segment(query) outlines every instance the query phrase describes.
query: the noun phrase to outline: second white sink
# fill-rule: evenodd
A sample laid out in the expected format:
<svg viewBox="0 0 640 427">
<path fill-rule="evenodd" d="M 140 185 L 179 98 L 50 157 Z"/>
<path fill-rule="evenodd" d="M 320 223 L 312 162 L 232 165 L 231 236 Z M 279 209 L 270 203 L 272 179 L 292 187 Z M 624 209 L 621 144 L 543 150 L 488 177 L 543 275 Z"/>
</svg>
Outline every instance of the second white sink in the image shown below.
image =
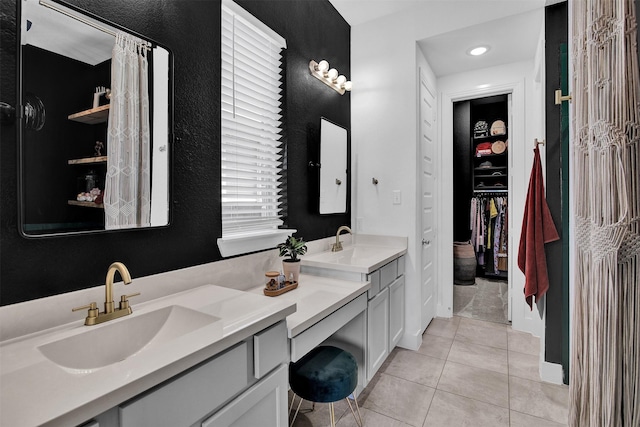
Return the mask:
<svg viewBox="0 0 640 427">
<path fill-rule="evenodd" d="M 406 253 L 406 247 L 359 244 L 347 246 L 341 251 L 335 252 L 327 251 L 308 256 L 302 257 L 302 266 L 327 269 L 348 271 L 367 274 L 378 268 L 393 259 Z"/>
<path fill-rule="evenodd" d="M 101 368 L 127 359 L 139 353 L 163 344 L 188 333 L 217 322 L 222 332 L 222 323 L 220 318 L 177 305 L 172 305 L 149 312 L 137 315 L 135 314 L 105 323 L 101 325 L 84 327 L 76 334 L 41 345 L 37 348 L 46 358 L 62 367 L 83 371 L 89 371 Z"/>
</svg>

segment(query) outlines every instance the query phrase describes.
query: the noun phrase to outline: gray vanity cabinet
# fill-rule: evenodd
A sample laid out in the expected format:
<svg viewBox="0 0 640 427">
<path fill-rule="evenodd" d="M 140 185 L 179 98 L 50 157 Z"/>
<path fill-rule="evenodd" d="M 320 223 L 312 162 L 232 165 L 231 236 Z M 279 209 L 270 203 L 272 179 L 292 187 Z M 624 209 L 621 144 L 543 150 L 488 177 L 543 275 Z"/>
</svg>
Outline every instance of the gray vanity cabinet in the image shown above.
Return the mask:
<svg viewBox="0 0 640 427">
<path fill-rule="evenodd" d="M 142 426 L 167 427 L 178 427 L 249 426 L 262 425 L 286 427 L 287 423 L 287 397 L 289 352 L 288 347 L 286 321 L 282 321 L 259 332 L 206 361 L 142 394 L 131 399 L 95 418 L 101 427 L 138 427 Z"/>
<path fill-rule="evenodd" d="M 371 283 L 367 312 L 367 380 L 370 381 L 401 338 L 404 332 L 404 296 L 405 292 L 404 269 L 405 257 L 401 256 L 368 275 L 368 279 Z"/>
</svg>

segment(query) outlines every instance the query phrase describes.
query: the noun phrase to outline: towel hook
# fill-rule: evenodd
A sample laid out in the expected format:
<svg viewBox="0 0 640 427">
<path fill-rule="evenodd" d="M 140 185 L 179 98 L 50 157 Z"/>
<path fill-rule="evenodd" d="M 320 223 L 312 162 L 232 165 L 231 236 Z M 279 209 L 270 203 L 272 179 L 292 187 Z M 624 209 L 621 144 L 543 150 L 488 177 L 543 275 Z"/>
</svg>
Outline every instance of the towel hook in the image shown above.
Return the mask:
<svg viewBox="0 0 640 427">
<path fill-rule="evenodd" d="M 544 146 L 546 143 L 544 139 L 543 140 L 539 140 L 536 138 L 535 137 L 534 144 L 534 148 L 537 148 L 539 144 Z"/>
</svg>

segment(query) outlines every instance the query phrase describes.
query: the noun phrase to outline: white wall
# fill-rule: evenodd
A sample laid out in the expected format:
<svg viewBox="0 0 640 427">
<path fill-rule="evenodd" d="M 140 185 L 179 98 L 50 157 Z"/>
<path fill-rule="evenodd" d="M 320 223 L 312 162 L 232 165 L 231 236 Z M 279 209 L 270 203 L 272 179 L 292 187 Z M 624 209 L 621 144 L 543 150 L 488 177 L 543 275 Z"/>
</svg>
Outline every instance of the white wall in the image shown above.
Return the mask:
<svg viewBox="0 0 640 427">
<path fill-rule="evenodd" d="M 442 33 L 538 8 L 541 1 L 522 1 L 514 2 L 473 1 L 469 2 L 449 1 L 426 2 L 397 14 L 354 26 L 351 32 L 351 78 L 354 87 L 351 93 L 352 120 L 351 135 L 352 139 L 353 203 L 352 223 L 356 225 L 356 232 L 407 236 L 409 240 L 406 270 L 406 284 L 407 300 L 420 294 L 419 276 L 420 250 L 417 240 L 419 236 L 416 199 L 417 185 L 416 147 L 417 139 L 417 65 L 416 41 Z M 420 311 L 415 309 L 414 303 L 409 303 L 406 312 L 406 335 L 416 334 L 415 325 L 419 323 Z M 392 194 L 394 190 L 402 190 L 402 204 L 393 205 Z M 371 184 L 374 176 L 379 182 L 378 186 Z M 436 229 L 436 240 L 441 232 Z"/>
</svg>

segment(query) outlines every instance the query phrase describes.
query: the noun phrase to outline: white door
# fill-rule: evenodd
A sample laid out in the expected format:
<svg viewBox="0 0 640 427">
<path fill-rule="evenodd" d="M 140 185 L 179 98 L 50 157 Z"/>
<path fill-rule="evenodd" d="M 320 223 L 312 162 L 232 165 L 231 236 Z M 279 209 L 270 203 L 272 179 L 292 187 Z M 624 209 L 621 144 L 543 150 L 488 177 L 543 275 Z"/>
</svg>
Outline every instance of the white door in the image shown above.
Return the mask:
<svg viewBox="0 0 640 427">
<path fill-rule="evenodd" d="M 420 87 L 419 91 L 420 101 L 420 152 L 421 164 L 420 168 L 421 176 L 421 239 L 422 243 L 421 266 L 421 328 L 423 332 L 435 315 L 436 308 L 435 273 L 435 217 L 434 203 L 435 197 L 435 167 L 434 163 L 435 153 L 435 87 L 433 82 L 428 81 L 421 68 L 420 73 Z"/>
</svg>

